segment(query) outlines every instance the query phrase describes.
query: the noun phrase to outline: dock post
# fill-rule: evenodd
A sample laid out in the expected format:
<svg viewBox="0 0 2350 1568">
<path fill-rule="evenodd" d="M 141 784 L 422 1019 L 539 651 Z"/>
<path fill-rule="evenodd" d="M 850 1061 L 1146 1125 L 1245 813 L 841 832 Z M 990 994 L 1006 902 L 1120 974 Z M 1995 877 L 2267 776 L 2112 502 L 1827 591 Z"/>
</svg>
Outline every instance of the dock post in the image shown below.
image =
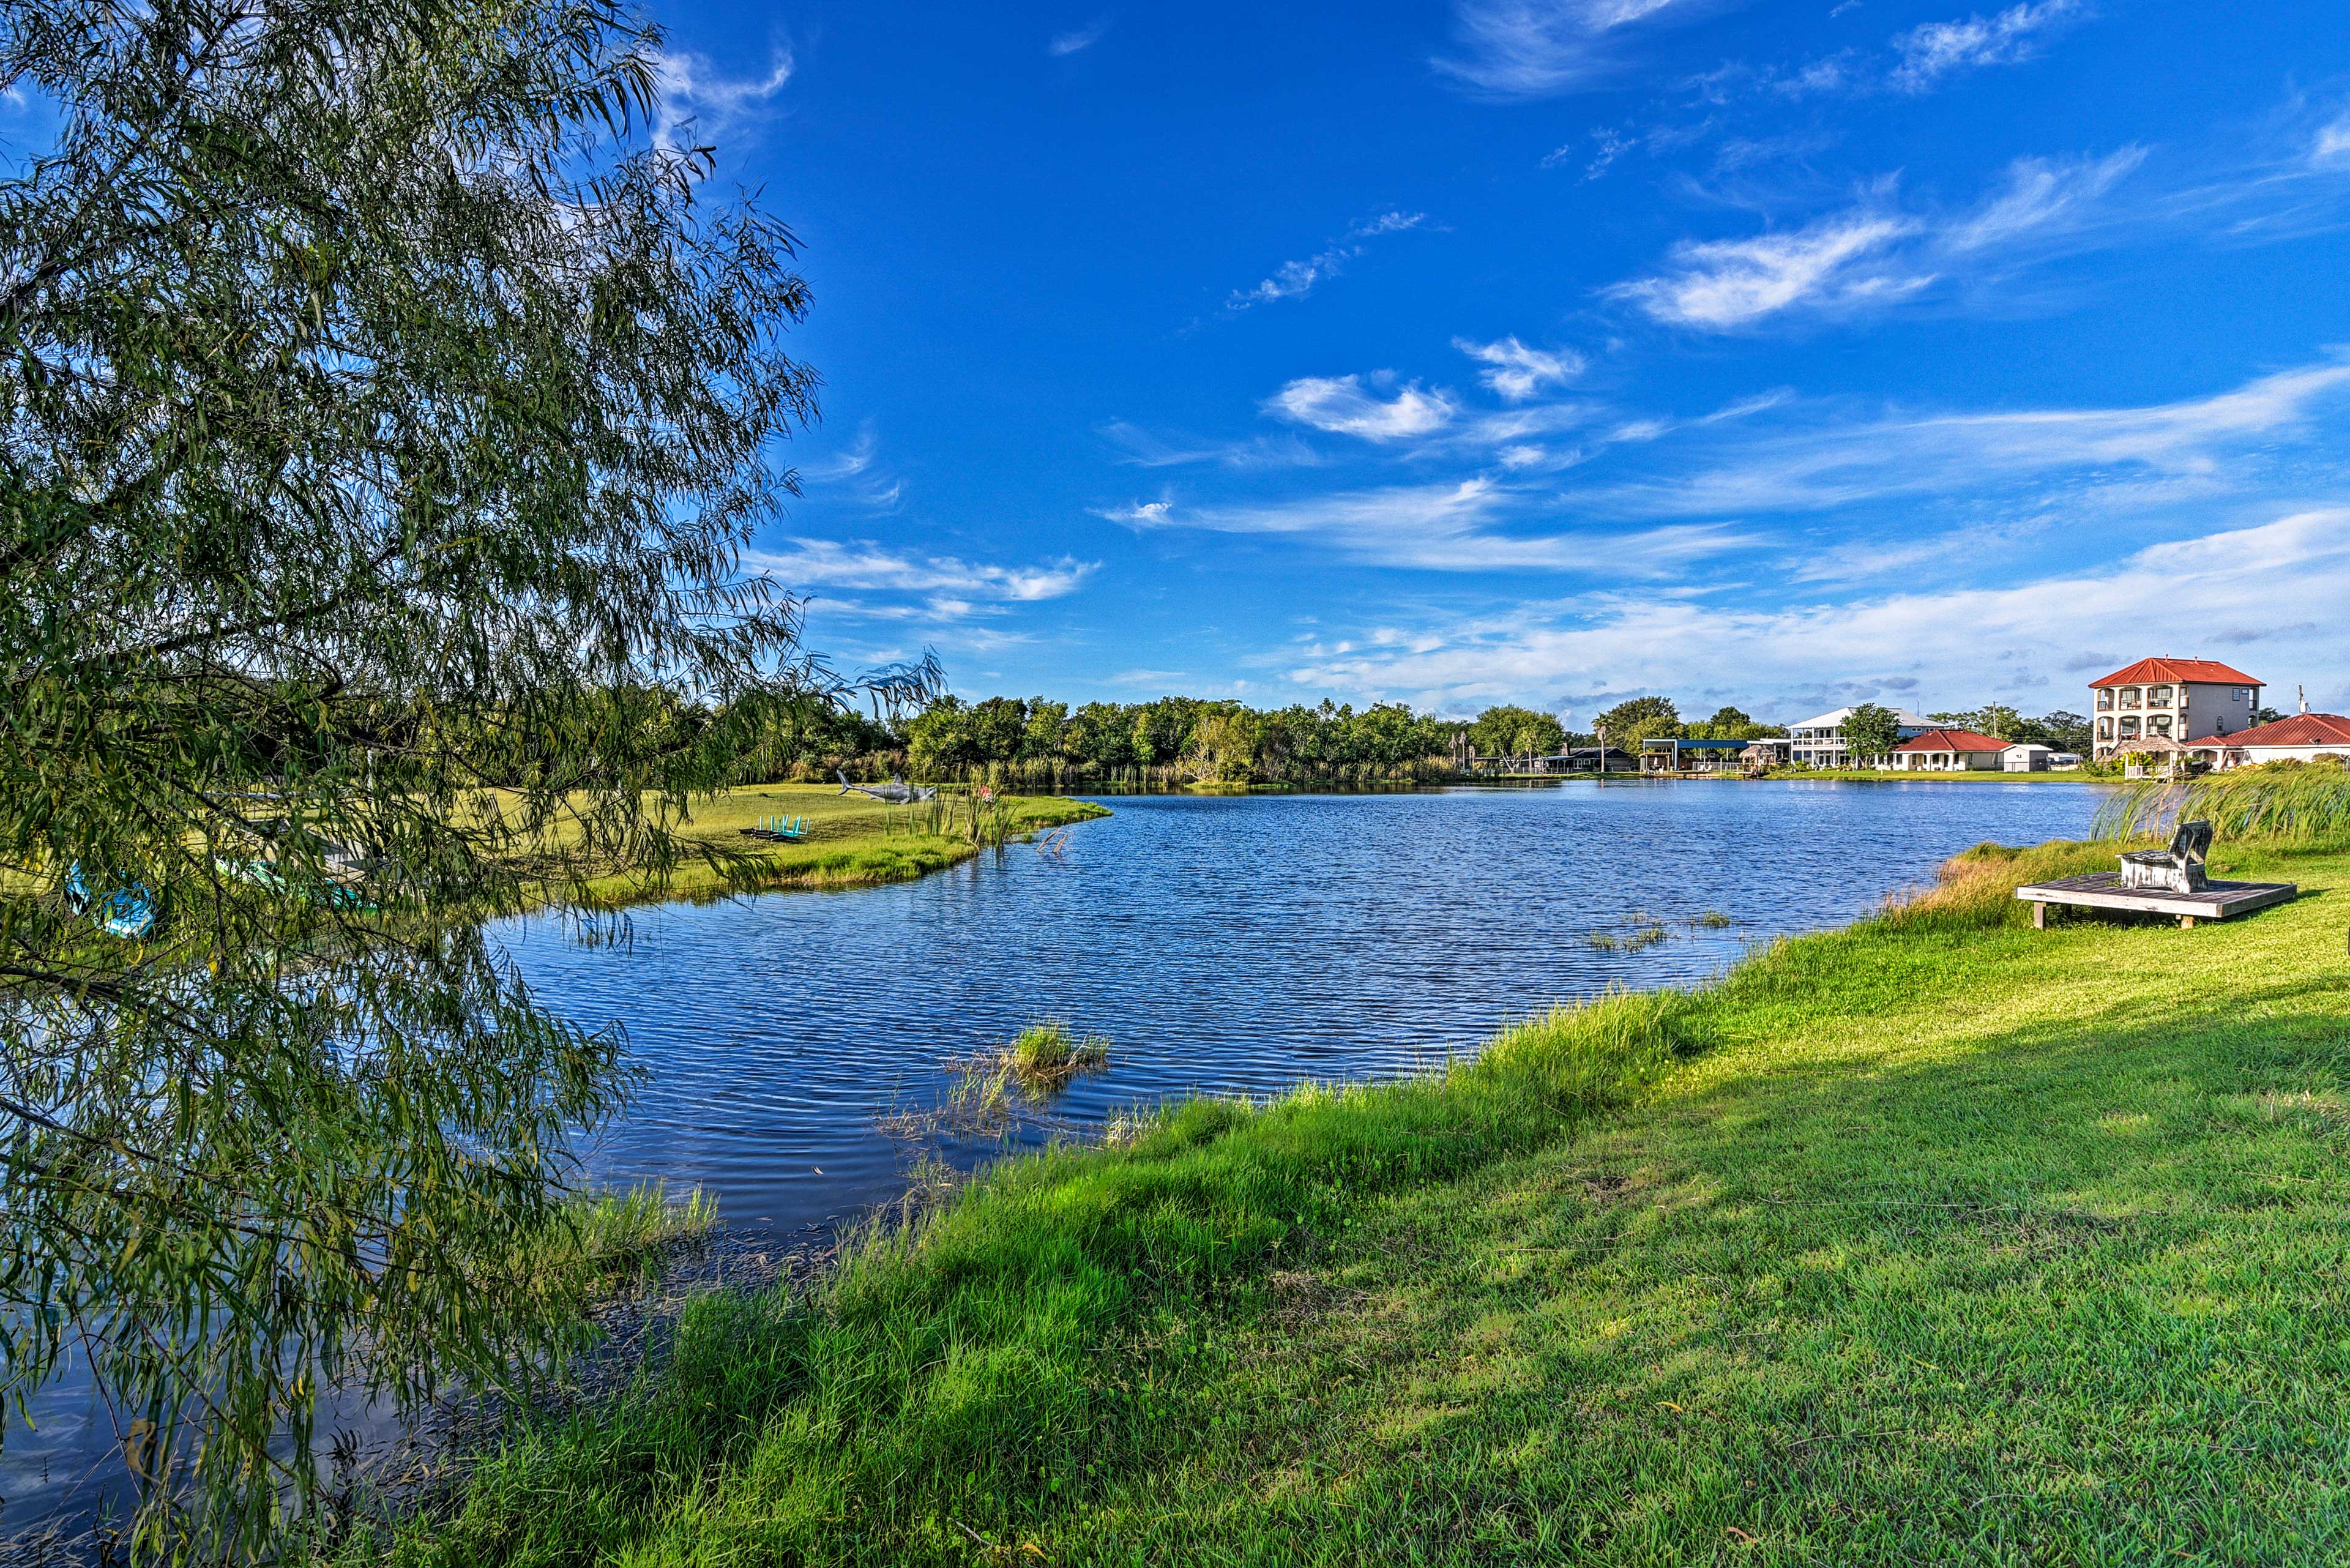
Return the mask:
<svg viewBox="0 0 2350 1568">
<path fill-rule="evenodd" d="M 2033 905 L 2033 921 L 2034 929 L 2046 929 L 2047 903 L 2036 901 Z"/>
</svg>

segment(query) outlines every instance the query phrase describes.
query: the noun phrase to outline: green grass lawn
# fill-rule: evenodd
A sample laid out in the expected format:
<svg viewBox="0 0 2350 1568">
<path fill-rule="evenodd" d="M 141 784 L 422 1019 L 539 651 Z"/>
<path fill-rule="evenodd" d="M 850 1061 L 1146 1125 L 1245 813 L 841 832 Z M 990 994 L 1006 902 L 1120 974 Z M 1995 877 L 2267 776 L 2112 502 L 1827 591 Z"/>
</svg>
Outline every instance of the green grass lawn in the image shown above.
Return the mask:
<svg viewBox="0 0 2350 1568">
<path fill-rule="evenodd" d="M 2300 881 L 2300 902 L 2197 930 L 2077 921 L 2033 933 L 2009 893 L 2018 881 L 2110 862 L 2101 848 L 1970 857 L 1946 888 L 1897 917 L 1770 948 L 1704 992 L 1623 997 L 1530 1023 L 1444 1075 L 1380 1088 L 1303 1092 L 1267 1108 L 1194 1103 L 1118 1145 L 1004 1161 L 910 1234 L 868 1239 L 812 1294 L 698 1303 L 670 1365 L 593 1416 L 515 1436 L 452 1513 L 411 1524 L 392 1551 L 415 1563 L 2303 1563 L 2350 1561 L 2350 852 L 2220 854 L 2215 870 Z"/>
<path fill-rule="evenodd" d="M 743 891 L 794 887 L 846 887 L 908 880 L 968 858 L 979 851 L 964 834 L 909 833 L 907 809 L 888 807 L 865 795 L 841 793 L 836 785 L 774 784 L 739 787 L 693 804 L 691 817 L 677 828 L 681 840 L 706 842 L 751 860 L 730 867 L 688 858 L 662 883 L 623 872 L 590 883 L 589 895 L 614 906 L 670 898 L 710 898 Z M 1015 837 L 1108 814 L 1105 807 L 1060 796 L 1009 796 L 1005 802 Z M 797 843 L 771 843 L 747 837 L 740 831 L 772 817 L 802 817 L 808 819 L 809 837 Z"/>
</svg>

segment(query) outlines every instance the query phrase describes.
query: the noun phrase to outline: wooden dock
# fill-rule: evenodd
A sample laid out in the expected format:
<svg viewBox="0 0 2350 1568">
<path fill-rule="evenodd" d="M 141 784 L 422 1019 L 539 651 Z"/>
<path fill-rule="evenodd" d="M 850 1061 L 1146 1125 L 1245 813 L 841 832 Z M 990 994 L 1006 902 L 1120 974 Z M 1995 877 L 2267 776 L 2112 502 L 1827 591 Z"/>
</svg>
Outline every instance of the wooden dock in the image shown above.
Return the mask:
<svg viewBox="0 0 2350 1568">
<path fill-rule="evenodd" d="M 2297 896 L 2297 884 L 2211 881 L 2205 888 L 2190 893 L 2143 888 L 2124 890 L 2119 872 L 2106 872 L 2018 887 L 2015 898 L 2033 903 L 2034 929 L 2045 928 L 2048 907 L 2052 904 L 2176 916 L 2181 928 L 2191 928 L 2199 920 L 2219 920 L 2290 900 Z"/>
</svg>

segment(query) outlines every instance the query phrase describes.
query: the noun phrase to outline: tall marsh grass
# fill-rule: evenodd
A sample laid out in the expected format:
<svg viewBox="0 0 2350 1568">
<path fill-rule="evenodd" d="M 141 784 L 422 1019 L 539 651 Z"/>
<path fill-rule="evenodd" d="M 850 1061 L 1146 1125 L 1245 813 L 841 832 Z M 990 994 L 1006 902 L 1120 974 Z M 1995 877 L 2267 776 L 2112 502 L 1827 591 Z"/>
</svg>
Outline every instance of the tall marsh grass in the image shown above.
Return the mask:
<svg viewBox="0 0 2350 1568">
<path fill-rule="evenodd" d="M 2331 761 L 2310 763 L 2287 761 L 2207 774 L 2180 784 L 2135 780 L 2110 795 L 2098 811 L 2095 831 L 2106 839 L 2168 835 L 2178 821 L 2210 820 L 2219 842 L 2251 839 L 2299 847 L 2350 846 L 2350 768 Z"/>
<path fill-rule="evenodd" d="M 2055 841 L 2023 849 L 1986 841 L 1943 862 L 1934 885 L 1889 898 L 1877 918 L 1878 925 L 1893 930 L 1966 930 L 2028 921 L 2028 907 L 2012 896 L 2023 885 L 2116 868 L 2116 846 L 2110 842 Z"/>
</svg>

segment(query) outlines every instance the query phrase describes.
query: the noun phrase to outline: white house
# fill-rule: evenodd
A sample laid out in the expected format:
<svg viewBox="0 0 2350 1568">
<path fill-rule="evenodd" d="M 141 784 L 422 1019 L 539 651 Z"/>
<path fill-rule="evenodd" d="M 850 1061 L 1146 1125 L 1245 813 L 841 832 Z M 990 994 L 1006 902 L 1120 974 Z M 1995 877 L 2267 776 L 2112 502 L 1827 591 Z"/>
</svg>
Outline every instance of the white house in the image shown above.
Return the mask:
<svg viewBox="0 0 2350 1568">
<path fill-rule="evenodd" d="M 1849 706 L 1791 725 L 1788 743 L 1791 764 L 1797 767 L 1838 768 L 1855 765 L 1845 746 L 1842 725 L 1855 709 Z M 1896 709 L 1898 739 L 1906 742 L 1935 727 L 1929 720 L 1906 710 Z"/>
<path fill-rule="evenodd" d="M 2036 743 L 2017 743 L 2006 747 L 2000 754 L 2000 766 L 2006 772 L 2031 772 L 2048 771 L 2057 754 L 2051 747 Z"/>
<path fill-rule="evenodd" d="M 2193 755 L 2222 767 L 2290 760 L 2311 761 L 2322 756 L 2339 756 L 2350 762 L 2350 718 L 2334 714 L 2300 713 L 2192 747 Z"/>
</svg>

